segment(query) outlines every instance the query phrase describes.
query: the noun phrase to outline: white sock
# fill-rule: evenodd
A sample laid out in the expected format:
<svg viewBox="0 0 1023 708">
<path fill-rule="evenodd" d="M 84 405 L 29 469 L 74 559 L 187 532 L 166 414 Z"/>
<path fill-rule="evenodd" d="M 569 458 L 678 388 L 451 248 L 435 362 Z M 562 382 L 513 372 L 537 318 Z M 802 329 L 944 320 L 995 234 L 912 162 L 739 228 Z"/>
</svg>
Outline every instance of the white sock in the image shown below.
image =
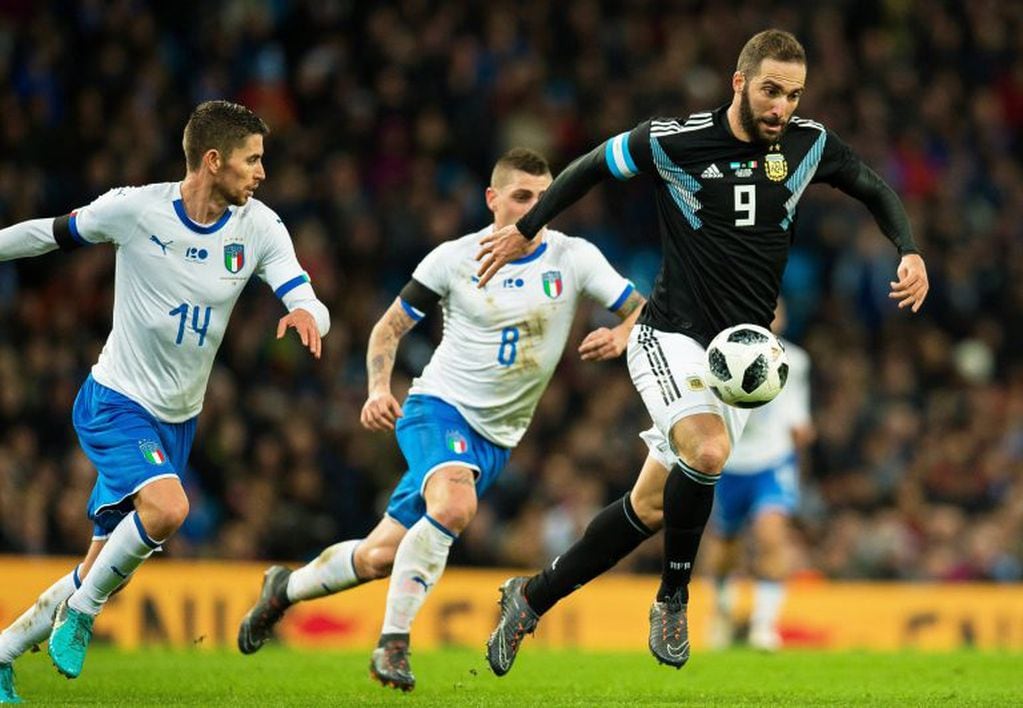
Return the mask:
<svg viewBox="0 0 1023 708">
<path fill-rule="evenodd" d="M 785 597 L 785 587 L 782 582 L 770 580 L 758 580 L 755 584 L 753 609 L 751 617 L 751 630 L 762 630 L 775 631 L 778 617 Z"/>
<path fill-rule="evenodd" d="M 355 539 L 333 545 L 324 550 L 316 559 L 291 573 L 288 581 L 287 592 L 288 599 L 293 602 L 308 600 L 339 592 L 362 583 L 355 570 L 354 552 L 363 539 Z"/>
<path fill-rule="evenodd" d="M 718 614 L 725 616 L 732 616 L 735 600 L 735 591 L 734 584 L 730 582 L 728 576 L 722 576 L 715 579 L 715 587 L 716 591 L 715 595 L 716 607 Z"/>
<path fill-rule="evenodd" d="M 82 582 L 78 578 L 78 567 L 74 571 L 61 578 L 41 594 L 36 602 L 0 634 L 0 664 L 9 664 L 32 647 L 46 640 L 52 628 L 53 615 L 58 604 L 68 598 Z"/>
<path fill-rule="evenodd" d="M 69 607 L 94 616 L 98 614 L 109 597 L 115 589 L 128 579 L 138 566 L 151 555 L 161 542 L 152 540 L 145 531 L 135 511 L 131 511 L 113 530 L 82 583 L 81 587 L 72 594 L 68 601 Z"/>
<path fill-rule="evenodd" d="M 398 546 L 393 565 L 387 597 L 387 602 L 382 634 L 408 634 L 413 620 L 425 600 L 427 595 L 443 573 L 450 548 L 455 538 L 453 534 L 427 515 L 411 527 Z"/>
</svg>

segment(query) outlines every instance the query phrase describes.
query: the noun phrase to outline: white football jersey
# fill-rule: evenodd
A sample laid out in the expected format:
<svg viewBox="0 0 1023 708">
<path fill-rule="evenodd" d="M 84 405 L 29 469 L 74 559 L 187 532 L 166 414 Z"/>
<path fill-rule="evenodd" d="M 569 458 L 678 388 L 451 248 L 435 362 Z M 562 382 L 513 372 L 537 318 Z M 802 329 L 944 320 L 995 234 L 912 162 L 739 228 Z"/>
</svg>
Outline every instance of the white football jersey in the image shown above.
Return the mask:
<svg viewBox="0 0 1023 708">
<path fill-rule="evenodd" d="M 614 269 L 592 243 L 547 229 L 541 245 L 530 255 L 505 265 L 482 290 L 477 287 L 479 262 L 475 260 L 481 238 L 492 231 L 492 227 L 437 246 L 418 266 L 411 277 L 441 297 L 444 319 L 442 340 L 421 375 L 413 381 L 410 393 L 436 396 L 453 405 L 476 431 L 499 446 L 514 447 L 523 436 L 541 396 L 562 355 L 580 296 L 585 295 L 611 310 L 619 309 L 634 287 Z M 423 315 L 406 304 L 406 309 L 417 319 Z"/>
<path fill-rule="evenodd" d="M 178 183 L 163 183 L 139 187 L 113 189 L 71 215 L 70 226 L 74 239 L 85 244 L 108 242 L 116 245 L 115 295 L 112 330 L 92 371 L 95 380 L 137 402 L 161 421 L 180 422 L 196 416 L 201 410 L 209 375 L 235 302 L 252 274 L 261 277 L 286 304 L 315 296 L 297 259 L 286 227 L 269 207 L 252 198 L 242 207 L 230 207 L 218 221 L 209 225 L 196 224 L 186 215 Z"/>
<path fill-rule="evenodd" d="M 789 372 L 786 384 L 775 399 L 762 407 L 752 410 L 745 428 L 724 469 L 725 474 L 754 474 L 777 465 L 795 452 L 792 429 L 810 424 L 810 358 L 805 350 L 790 342 L 783 341 L 789 364 Z"/>
</svg>

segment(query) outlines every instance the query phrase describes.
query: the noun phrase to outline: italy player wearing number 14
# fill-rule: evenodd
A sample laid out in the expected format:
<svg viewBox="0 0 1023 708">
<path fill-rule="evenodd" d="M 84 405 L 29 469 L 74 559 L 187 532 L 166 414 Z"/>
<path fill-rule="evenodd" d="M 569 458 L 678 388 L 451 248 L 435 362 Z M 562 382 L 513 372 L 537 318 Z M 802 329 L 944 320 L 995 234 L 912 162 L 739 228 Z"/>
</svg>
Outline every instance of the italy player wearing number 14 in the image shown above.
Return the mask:
<svg viewBox="0 0 1023 708">
<path fill-rule="evenodd" d="M 371 333 L 367 355 L 369 395 L 362 412 L 361 423 L 370 430 L 394 430 L 409 467 L 391 496 L 385 516 L 366 539 L 345 541 L 328 548 L 315 560 L 294 572 L 277 565 L 267 570 L 260 599 L 242 621 L 238 641 L 241 652 L 255 653 L 270 636 L 274 625 L 292 603 L 331 594 L 391 574 L 380 644 L 373 654 L 369 671 L 382 684 L 408 691 L 416 685 L 408 660 L 410 625 L 430 590 L 440 580 L 452 542 L 475 516 L 477 499 L 494 483 L 523 434 L 564 350 L 578 302 L 585 295 L 623 319 L 614 329 L 600 328 L 588 334 L 579 349 L 584 360 L 610 359 L 622 353 L 644 300 L 591 243 L 545 228 L 531 250 L 505 266 L 488 289 L 477 288 L 475 256 L 482 237 L 515 221 L 534 205 L 552 181 L 546 161 L 534 151 L 516 148 L 497 160 L 485 197 L 495 222 L 482 230 L 442 244 L 427 255 Z M 390 379 L 399 340 L 438 302 L 444 307 L 443 339 L 402 407 L 391 393 Z"/>
<path fill-rule="evenodd" d="M 69 215 L 23 222 L 0 231 L 0 259 L 5 260 L 107 243 L 116 245 L 115 296 L 112 330 L 98 360 L 74 401 L 73 422 L 81 445 L 99 473 L 87 510 L 96 530 L 84 562 L 44 592 L 37 603 L 0 635 L 0 701 L 17 701 L 10 662 L 50 633 L 49 654 L 59 672 L 72 679 L 81 673 L 94 619 L 110 595 L 183 523 L 189 504 L 178 476 L 186 464 L 212 364 L 235 302 L 250 276 L 257 275 L 271 286 L 290 312 L 277 324 L 278 339 L 292 326 L 315 357 L 320 357 L 321 339 L 329 329 L 329 316 L 298 262 L 286 228 L 271 209 L 251 197 L 265 177 L 262 161 L 266 124 L 249 109 L 223 100 L 199 104 L 185 127 L 183 144 L 188 172 L 182 182 L 114 189 Z"/>
</svg>

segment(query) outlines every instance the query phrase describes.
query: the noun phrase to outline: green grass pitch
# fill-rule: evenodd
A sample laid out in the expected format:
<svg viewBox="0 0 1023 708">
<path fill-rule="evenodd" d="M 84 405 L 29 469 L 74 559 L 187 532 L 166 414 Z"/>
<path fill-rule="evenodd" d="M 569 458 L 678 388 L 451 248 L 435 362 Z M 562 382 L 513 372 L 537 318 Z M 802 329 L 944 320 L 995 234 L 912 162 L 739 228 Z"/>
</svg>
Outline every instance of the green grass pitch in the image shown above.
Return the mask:
<svg viewBox="0 0 1023 708">
<path fill-rule="evenodd" d="M 1018 654 L 967 652 L 948 654 L 786 652 L 771 656 L 744 650 L 698 653 L 681 672 L 657 665 L 649 655 L 532 650 L 527 644 L 508 676 L 497 678 L 488 671 L 481 649 L 413 652 L 412 663 L 419 685 L 408 695 L 380 686 L 368 678 L 368 652 L 308 652 L 269 646 L 250 658 L 227 652 L 149 650 L 125 653 L 101 646 L 91 649 L 82 677 L 70 682 L 56 674 L 44 653 L 27 656 L 16 663 L 18 690 L 29 705 L 222 706 L 636 706 L 649 705 L 720 706 L 977 705 L 1005 706 L 1023 704 L 1023 656 Z"/>
</svg>

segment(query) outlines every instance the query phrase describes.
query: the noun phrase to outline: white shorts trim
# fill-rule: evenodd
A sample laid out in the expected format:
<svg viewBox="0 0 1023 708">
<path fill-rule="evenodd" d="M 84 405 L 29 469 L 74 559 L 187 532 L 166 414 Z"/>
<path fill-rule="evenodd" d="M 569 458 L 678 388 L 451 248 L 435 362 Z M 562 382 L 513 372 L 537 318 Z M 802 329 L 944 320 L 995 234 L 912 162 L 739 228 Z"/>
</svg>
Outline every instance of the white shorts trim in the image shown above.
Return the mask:
<svg viewBox="0 0 1023 708">
<path fill-rule="evenodd" d="M 158 480 L 168 478 L 174 478 L 180 480 L 179 474 L 172 472 L 154 476 L 146 479 L 140 483 L 129 493 L 114 502 L 103 504 L 97 507 L 95 511 L 96 515 L 107 509 L 115 508 L 121 505 L 126 500 L 138 493 L 141 489 Z"/>
</svg>

